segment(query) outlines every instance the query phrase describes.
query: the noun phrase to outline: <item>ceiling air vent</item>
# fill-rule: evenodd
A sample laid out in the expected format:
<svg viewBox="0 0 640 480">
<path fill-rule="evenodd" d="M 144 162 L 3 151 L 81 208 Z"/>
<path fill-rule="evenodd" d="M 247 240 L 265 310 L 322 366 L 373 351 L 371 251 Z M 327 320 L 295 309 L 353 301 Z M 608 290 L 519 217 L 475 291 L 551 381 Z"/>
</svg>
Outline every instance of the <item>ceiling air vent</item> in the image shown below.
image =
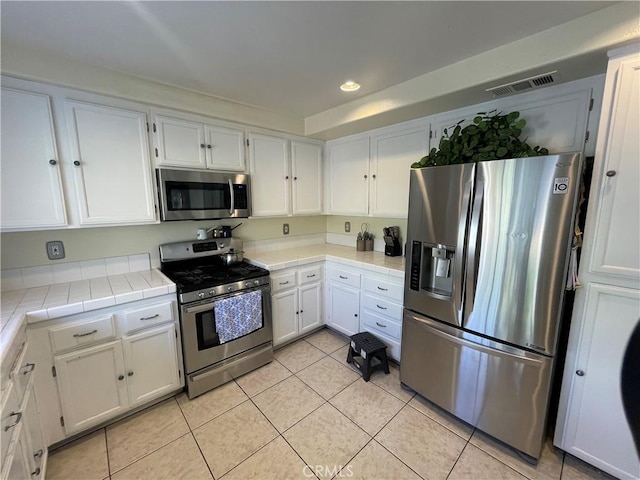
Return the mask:
<svg viewBox="0 0 640 480">
<path fill-rule="evenodd" d="M 538 88 L 556 83 L 557 74 L 555 78 L 554 75 L 558 71 L 554 71 L 528 78 L 489 88 L 485 90 L 491 93 L 495 97 L 516 93 L 531 89 Z"/>
</svg>

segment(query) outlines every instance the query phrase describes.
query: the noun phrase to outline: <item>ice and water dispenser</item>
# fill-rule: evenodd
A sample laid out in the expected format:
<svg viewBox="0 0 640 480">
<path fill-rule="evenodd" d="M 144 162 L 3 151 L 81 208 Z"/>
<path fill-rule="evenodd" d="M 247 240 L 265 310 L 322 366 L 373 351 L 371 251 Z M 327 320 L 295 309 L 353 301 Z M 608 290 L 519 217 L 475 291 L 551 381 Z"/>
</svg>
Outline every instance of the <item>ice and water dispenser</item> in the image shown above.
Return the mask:
<svg viewBox="0 0 640 480">
<path fill-rule="evenodd" d="M 440 296 L 451 297 L 453 292 L 453 267 L 455 256 L 455 249 L 439 244 L 430 244 L 418 241 L 412 241 L 412 248 L 410 278 L 410 289 L 417 291 L 423 291 Z"/>
</svg>

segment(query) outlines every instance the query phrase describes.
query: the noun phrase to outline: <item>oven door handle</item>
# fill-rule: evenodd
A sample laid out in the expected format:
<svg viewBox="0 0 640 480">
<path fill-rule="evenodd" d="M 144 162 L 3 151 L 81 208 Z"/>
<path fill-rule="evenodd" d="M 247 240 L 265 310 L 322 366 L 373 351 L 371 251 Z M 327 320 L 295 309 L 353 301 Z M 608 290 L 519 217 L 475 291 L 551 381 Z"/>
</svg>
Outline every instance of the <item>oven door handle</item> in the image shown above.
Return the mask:
<svg viewBox="0 0 640 480">
<path fill-rule="evenodd" d="M 191 307 L 186 308 L 184 311 L 188 314 L 192 314 L 199 313 L 213 309 L 213 303 L 215 302 L 211 301 L 213 302 L 202 305 Z"/>
<path fill-rule="evenodd" d="M 228 183 L 230 191 L 230 206 L 229 215 L 233 215 L 235 208 L 235 202 L 233 184 L 231 179 L 228 179 Z"/>
</svg>

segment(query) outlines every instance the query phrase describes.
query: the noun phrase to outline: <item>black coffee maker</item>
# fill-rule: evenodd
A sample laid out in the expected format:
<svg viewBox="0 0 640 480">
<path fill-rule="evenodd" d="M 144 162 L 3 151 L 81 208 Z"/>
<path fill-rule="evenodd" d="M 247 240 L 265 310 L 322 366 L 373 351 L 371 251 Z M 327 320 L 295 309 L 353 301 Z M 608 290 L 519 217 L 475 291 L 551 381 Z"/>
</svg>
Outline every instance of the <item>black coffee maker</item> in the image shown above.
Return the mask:
<svg viewBox="0 0 640 480">
<path fill-rule="evenodd" d="M 399 231 L 399 226 L 384 227 L 383 229 L 385 245 L 385 255 L 390 256 L 402 256 L 402 247 L 400 242 Z"/>
</svg>

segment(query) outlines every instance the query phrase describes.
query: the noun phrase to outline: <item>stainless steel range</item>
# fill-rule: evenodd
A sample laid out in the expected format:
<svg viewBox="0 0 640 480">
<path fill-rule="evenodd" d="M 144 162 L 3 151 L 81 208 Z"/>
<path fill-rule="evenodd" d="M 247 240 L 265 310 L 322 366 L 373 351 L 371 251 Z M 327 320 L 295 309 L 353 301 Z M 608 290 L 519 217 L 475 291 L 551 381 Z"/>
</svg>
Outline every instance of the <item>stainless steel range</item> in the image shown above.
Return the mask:
<svg viewBox="0 0 640 480">
<path fill-rule="evenodd" d="M 242 240 L 228 238 L 223 239 L 181 242 L 160 245 L 161 271 L 176 284 L 179 303 L 187 393 L 190 399 L 272 361 L 273 356 L 269 271 L 242 261 L 229 265 L 224 262 L 230 252 L 242 252 Z"/>
</svg>

